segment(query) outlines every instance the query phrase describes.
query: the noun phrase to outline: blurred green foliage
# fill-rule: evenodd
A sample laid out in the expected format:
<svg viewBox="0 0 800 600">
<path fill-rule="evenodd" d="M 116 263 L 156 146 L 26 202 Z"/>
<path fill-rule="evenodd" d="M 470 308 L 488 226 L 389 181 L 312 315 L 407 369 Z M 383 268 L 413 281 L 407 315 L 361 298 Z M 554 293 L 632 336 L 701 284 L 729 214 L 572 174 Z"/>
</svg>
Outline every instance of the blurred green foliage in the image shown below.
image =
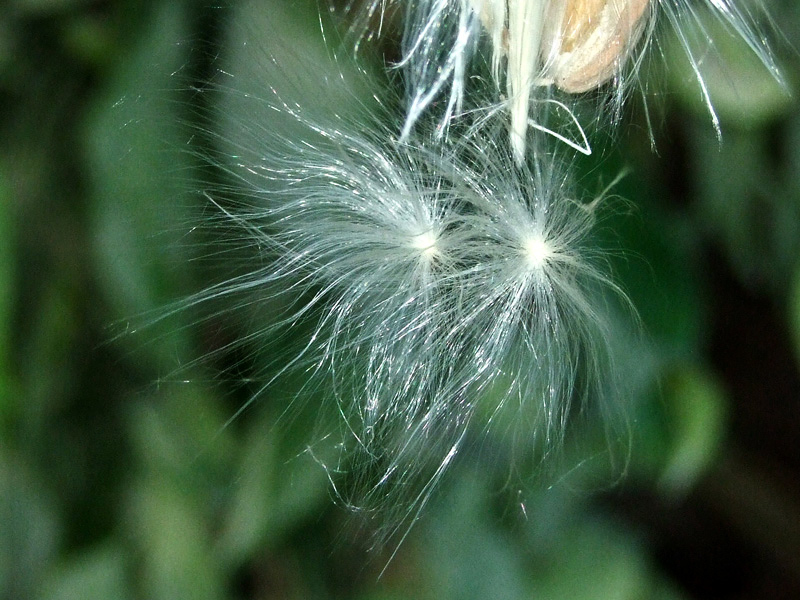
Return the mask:
<svg viewBox="0 0 800 600">
<path fill-rule="evenodd" d="M 663 39 L 664 63 L 651 74 L 674 91 L 660 107 L 665 125 L 654 128 L 657 147 L 685 141 L 681 182 L 635 127 L 622 129 L 620 143 L 601 164 L 587 163 L 581 179 L 589 189 L 631 166 L 631 173 L 614 189 L 635 207 L 604 224 L 621 251 L 613 269 L 641 316 L 643 336 L 619 324 L 620 367 L 630 390 L 631 457 L 611 474 L 607 464 L 565 451 L 567 469 L 529 487 L 502 485 L 508 467 L 490 451 L 466 455 L 402 544 L 368 552 L 376 524 L 352 519 L 336 500 L 320 458 L 329 450 L 319 441 L 314 398 L 289 419 L 283 411 L 302 381 L 260 392 L 252 407 L 229 420 L 260 389 L 252 374 L 267 372 L 272 356 L 216 355 L 208 362 L 196 361 L 246 327 L 199 319 L 190 311 L 154 318 L 219 274 L 203 260 L 214 241 L 189 236 L 207 208 L 196 190 L 210 176 L 184 146 L 196 109 L 191 91 L 176 84 L 175 72 L 202 73 L 204 43 L 219 32 L 221 9 L 180 0 L 15 0 L 0 10 L 0 90 L 2 106 L 0 172 L 0 496 L 0 599 L 105 599 L 352 598 L 365 600 L 501 598 L 586 599 L 682 598 L 688 595 L 659 568 L 647 536 L 598 499 L 612 486 L 647 490 L 665 503 L 680 502 L 713 467 L 725 447 L 730 392 L 710 365 L 708 346 L 713 311 L 704 252 L 713 247 L 742 286 L 768 298 L 792 333 L 800 365 L 800 111 L 727 32 L 719 32 L 719 56 L 702 64 L 722 122 L 724 142 L 717 141 L 685 61 L 676 58 L 675 39 Z M 296 43 L 317 26 L 315 10 L 279 11 Z M 774 8 L 789 40 L 800 34 L 800 11 L 788 1 Z M 602 432 L 582 430 L 582 450 L 603 454 Z M 796 59 L 785 62 L 787 79 L 797 81 Z M 138 323 L 149 323 L 142 335 L 133 335 Z M 676 185 L 692 196 L 676 198 Z"/>
</svg>

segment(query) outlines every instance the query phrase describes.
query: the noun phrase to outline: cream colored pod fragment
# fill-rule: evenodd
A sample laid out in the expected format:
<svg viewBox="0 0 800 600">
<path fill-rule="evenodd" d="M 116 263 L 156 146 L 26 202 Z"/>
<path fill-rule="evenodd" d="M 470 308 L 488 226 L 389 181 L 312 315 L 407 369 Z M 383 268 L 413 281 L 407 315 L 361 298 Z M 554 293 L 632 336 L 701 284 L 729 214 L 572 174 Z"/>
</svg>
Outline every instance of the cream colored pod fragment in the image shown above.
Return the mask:
<svg viewBox="0 0 800 600">
<path fill-rule="evenodd" d="M 641 35 L 644 27 L 643 18 L 649 7 L 649 0 L 557 0 L 548 7 L 543 47 L 545 55 L 545 76 L 560 89 L 569 93 L 579 93 L 589 91 L 603 84 L 618 73 Z"/>
</svg>

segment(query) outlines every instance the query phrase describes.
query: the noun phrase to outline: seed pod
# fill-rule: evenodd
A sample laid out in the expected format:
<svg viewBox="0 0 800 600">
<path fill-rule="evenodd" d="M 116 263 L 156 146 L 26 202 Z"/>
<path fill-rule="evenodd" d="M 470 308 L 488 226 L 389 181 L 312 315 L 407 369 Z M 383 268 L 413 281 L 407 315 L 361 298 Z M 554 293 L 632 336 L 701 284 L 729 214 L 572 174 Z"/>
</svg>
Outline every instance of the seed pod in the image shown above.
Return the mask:
<svg viewBox="0 0 800 600">
<path fill-rule="evenodd" d="M 542 47 L 547 76 L 559 89 L 569 93 L 585 92 L 598 87 L 617 74 L 644 30 L 644 18 L 650 0 L 564 0 L 550 3 L 546 23 L 552 24 L 545 33 Z"/>
</svg>

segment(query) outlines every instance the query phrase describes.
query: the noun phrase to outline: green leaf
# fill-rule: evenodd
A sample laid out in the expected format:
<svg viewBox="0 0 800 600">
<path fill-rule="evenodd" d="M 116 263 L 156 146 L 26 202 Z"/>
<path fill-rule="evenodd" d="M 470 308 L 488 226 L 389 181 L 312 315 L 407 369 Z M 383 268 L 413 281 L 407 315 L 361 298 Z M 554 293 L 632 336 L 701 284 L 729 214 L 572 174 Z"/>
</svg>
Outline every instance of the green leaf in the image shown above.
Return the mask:
<svg viewBox="0 0 800 600">
<path fill-rule="evenodd" d="M 39 583 L 39 576 L 50 568 L 60 544 L 61 528 L 55 504 L 47 488 L 28 468 L 22 461 L 16 459 L 0 445 L 0 542 L 0 599 L 14 600 L 33 597 L 34 590 Z"/>
<path fill-rule="evenodd" d="M 15 283 L 16 236 L 12 226 L 10 184 L 7 178 L 5 164 L 0 161 L 0 239 L 4 241 L 0 245 L 0 432 L 2 432 L 6 423 L 11 421 L 15 413 L 20 409 L 16 401 L 17 395 L 13 393 L 12 389 L 14 385 L 11 380 L 12 376 L 10 372 L 12 320 L 16 298 Z"/>
<path fill-rule="evenodd" d="M 671 439 L 670 449 L 658 484 L 663 492 L 679 496 L 685 494 L 717 457 L 726 430 L 727 418 L 727 398 L 721 386 L 708 370 L 696 367 L 681 369 L 667 382 L 665 404 L 667 415 L 667 431 Z"/>
<path fill-rule="evenodd" d="M 561 544 L 557 552 L 549 557 L 543 569 L 538 569 L 533 587 L 533 597 L 551 600 L 633 600 L 650 597 L 651 582 L 650 569 L 641 546 L 616 526 L 603 520 L 585 518 L 562 532 Z"/>
<path fill-rule="evenodd" d="M 211 551 L 208 525 L 199 507 L 204 498 L 190 498 L 169 482 L 152 478 L 137 481 L 131 495 L 128 514 L 127 527 L 131 535 L 138 543 L 138 550 L 143 559 L 139 580 L 143 597 L 153 600 L 173 600 L 181 598 L 196 600 L 218 600 L 224 598 L 224 585 L 223 574 Z"/>
<path fill-rule="evenodd" d="M 182 240 L 193 223 L 185 194 L 193 160 L 183 146 L 189 134 L 182 129 L 179 97 L 180 77 L 174 75 L 187 61 L 187 46 L 178 42 L 188 38 L 186 7 L 180 2 L 161 3 L 146 35 L 112 78 L 105 92 L 98 96 L 86 125 L 87 164 L 91 178 L 92 208 L 91 219 L 98 276 L 117 315 L 127 320 L 152 310 L 157 315 L 166 313 L 165 304 L 186 294 L 190 253 Z M 151 336 L 159 341 L 148 346 L 149 353 L 163 365 L 174 365 L 177 357 L 185 356 L 183 328 L 170 321 L 150 328 Z"/>
<path fill-rule="evenodd" d="M 664 62 L 667 70 L 669 88 L 677 91 L 681 100 L 694 111 L 707 114 L 708 109 L 695 73 L 683 44 L 684 39 L 689 40 L 692 55 L 697 57 L 696 65 L 714 108 L 724 128 L 728 125 L 744 128 L 756 128 L 785 114 L 792 105 L 791 97 L 787 90 L 752 50 L 741 36 L 727 28 L 720 18 L 709 10 L 693 11 L 699 22 L 689 21 L 683 24 L 681 36 L 674 32 L 663 41 Z"/>
<path fill-rule="evenodd" d="M 416 524 L 412 534 L 419 547 L 419 573 L 407 579 L 406 584 L 400 591 L 405 591 L 409 597 L 442 600 L 459 600 L 493 598 L 511 600 L 524 597 L 526 579 L 513 538 L 493 521 L 490 482 L 477 470 L 461 470 L 453 481 L 454 485 L 430 507 L 430 518 Z"/>
<path fill-rule="evenodd" d="M 287 456 L 285 450 L 287 428 L 271 419 L 260 419 L 251 429 L 245 442 L 237 476 L 232 486 L 234 491 L 228 510 L 225 515 L 219 541 L 219 554 L 228 566 L 237 567 L 257 550 L 274 544 L 306 518 L 321 511 L 330 500 L 328 479 L 324 468 L 314 460 L 307 451 L 297 456 Z"/>
<path fill-rule="evenodd" d="M 210 499 L 218 497 L 220 489 L 229 484 L 231 466 L 235 452 L 235 440 L 230 429 L 225 427 L 227 418 L 217 399 L 209 394 L 201 385 L 186 382 L 181 384 L 164 385 L 151 402 L 135 404 L 131 412 L 130 428 L 134 450 L 144 471 L 158 480 L 182 489 L 191 496 L 207 499 L 204 503 L 208 515 L 213 512 L 214 506 Z"/>
<path fill-rule="evenodd" d="M 771 156 L 773 139 L 764 131 L 733 131 L 726 135 L 722 146 L 711 132 L 699 126 L 692 127 L 693 175 L 697 191 L 697 214 L 701 225 L 725 251 L 727 259 L 744 285 L 762 290 L 766 289 L 772 291 L 784 289 L 794 268 L 800 234 L 800 208 L 795 190 L 795 172 L 790 166 L 780 171 Z"/>
<path fill-rule="evenodd" d="M 630 297 L 651 343 L 665 354 L 674 356 L 692 354 L 701 338 L 705 307 L 701 299 L 699 282 L 693 262 L 691 239 L 692 233 L 684 222 L 663 210 L 663 190 L 651 179 L 639 172 L 635 172 L 622 180 L 613 192 L 637 204 L 632 213 L 615 215 L 605 224 L 615 237 L 617 246 L 622 248 L 621 257 L 613 257 L 614 279 Z"/>
<path fill-rule="evenodd" d="M 95 548 L 70 558 L 61 565 L 49 576 L 39 600 L 74 600 L 79 598 L 83 600 L 126 600 L 130 598 L 129 587 L 126 577 L 126 560 L 121 548 L 114 546 L 104 546 Z"/>
</svg>

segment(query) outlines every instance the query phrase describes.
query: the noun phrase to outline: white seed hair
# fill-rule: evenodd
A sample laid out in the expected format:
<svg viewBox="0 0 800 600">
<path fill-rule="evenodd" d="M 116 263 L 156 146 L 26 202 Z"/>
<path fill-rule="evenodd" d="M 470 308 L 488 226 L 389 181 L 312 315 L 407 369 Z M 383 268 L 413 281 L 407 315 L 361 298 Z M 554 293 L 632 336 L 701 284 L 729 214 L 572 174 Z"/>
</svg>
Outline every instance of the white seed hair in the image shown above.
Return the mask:
<svg viewBox="0 0 800 600">
<path fill-rule="evenodd" d="M 516 163 L 523 162 L 531 126 L 548 131 L 539 120 L 538 107 L 554 99 L 569 104 L 578 96 L 610 83 L 610 94 L 588 94 L 604 108 L 610 105 L 609 120 L 617 121 L 624 99 L 636 85 L 645 50 L 658 43 L 658 23 L 664 18 L 675 30 L 690 59 L 716 130 L 720 127 L 698 67 L 704 53 L 698 47 L 713 51 L 714 40 L 707 37 L 698 11 L 708 10 L 734 35 L 740 36 L 776 79 L 783 81 L 759 22 L 766 18 L 763 3 L 743 0 L 507 0 L 374 0 L 349 6 L 357 40 L 376 35 L 376 30 L 367 28 L 365 15 L 373 16 L 392 4 L 405 8 L 402 57 L 397 66 L 403 72 L 407 85 L 406 114 L 400 136 L 405 140 L 425 111 L 433 110 L 439 120 L 439 131 L 444 136 L 451 122 L 468 110 L 475 110 L 472 89 L 485 87 L 476 59 L 487 54 L 497 99 L 508 111 L 510 142 Z M 561 134 L 556 136 L 582 152 L 591 151 L 572 137 Z M 479 102 L 486 94 L 478 94 Z"/>
</svg>

